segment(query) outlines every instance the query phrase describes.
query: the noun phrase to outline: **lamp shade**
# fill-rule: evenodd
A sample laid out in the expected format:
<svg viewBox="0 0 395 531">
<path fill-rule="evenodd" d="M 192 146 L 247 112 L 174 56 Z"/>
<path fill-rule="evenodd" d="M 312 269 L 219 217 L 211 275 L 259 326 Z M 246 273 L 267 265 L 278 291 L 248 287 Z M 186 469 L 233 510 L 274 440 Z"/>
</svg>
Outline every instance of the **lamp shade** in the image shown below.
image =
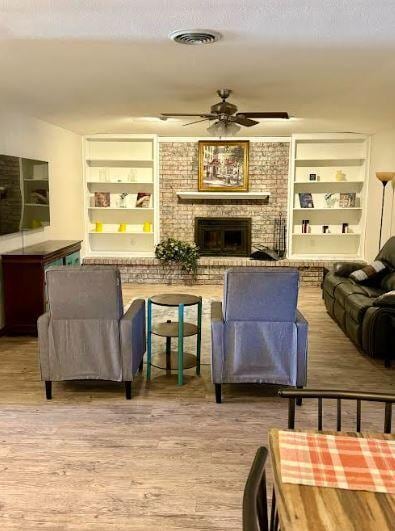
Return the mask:
<svg viewBox="0 0 395 531">
<path fill-rule="evenodd" d="M 376 176 L 381 182 L 386 183 L 390 181 L 395 178 L 395 172 L 390 172 L 386 171 L 388 172 L 376 172 Z"/>
</svg>

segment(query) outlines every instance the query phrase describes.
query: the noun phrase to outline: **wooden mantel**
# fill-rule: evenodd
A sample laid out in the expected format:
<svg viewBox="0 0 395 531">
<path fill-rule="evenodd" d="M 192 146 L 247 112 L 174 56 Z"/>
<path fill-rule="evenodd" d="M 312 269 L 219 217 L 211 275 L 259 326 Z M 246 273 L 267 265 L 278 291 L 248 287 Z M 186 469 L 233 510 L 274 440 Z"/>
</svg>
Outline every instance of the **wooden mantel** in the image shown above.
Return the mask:
<svg viewBox="0 0 395 531">
<path fill-rule="evenodd" d="M 192 192 L 177 191 L 176 193 L 179 198 L 192 200 L 193 199 L 215 199 L 222 200 L 220 199 L 243 200 L 255 200 L 259 199 L 263 200 L 268 198 L 270 196 L 270 192 L 200 192 L 196 191 Z"/>
</svg>

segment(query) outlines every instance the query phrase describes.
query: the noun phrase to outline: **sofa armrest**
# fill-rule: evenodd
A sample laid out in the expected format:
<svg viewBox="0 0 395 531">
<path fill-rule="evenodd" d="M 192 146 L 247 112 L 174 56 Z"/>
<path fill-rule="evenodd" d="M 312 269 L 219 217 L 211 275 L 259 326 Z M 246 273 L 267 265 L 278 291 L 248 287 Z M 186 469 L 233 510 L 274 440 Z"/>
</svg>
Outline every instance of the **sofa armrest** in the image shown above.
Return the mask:
<svg viewBox="0 0 395 531">
<path fill-rule="evenodd" d="M 370 356 L 376 358 L 391 359 L 395 359 L 395 307 L 381 307 L 371 306 L 365 312 L 362 324 L 362 349 Z"/>
<path fill-rule="evenodd" d="M 121 319 L 119 324 L 120 328 L 120 345 L 121 349 L 123 373 L 122 375 L 123 381 L 131 381 L 136 373 L 143 358 L 146 348 L 146 334 L 145 311 L 145 301 L 142 299 L 135 299 L 132 303 L 128 310 Z"/>
<path fill-rule="evenodd" d="M 373 305 L 373 306 L 378 307 L 389 308 L 393 308 L 395 311 L 395 290 L 388 292 L 381 295 L 374 300 Z"/>
<path fill-rule="evenodd" d="M 297 309 L 296 314 L 297 340 L 297 386 L 305 386 L 307 381 L 307 374 L 308 352 L 308 323 L 301 312 Z"/>
<path fill-rule="evenodd" d="M 218 301 L 211 302 L 211 326 L 212 348 L 212 361 L 211 365 L 212 369 L 212 379 L 213 383 L 222 383 L 222 379 L 224 358 L 223 340 L 224 330 L 224 324 L 222 308 L 222 302 Z"/>
<path fill-rule="evenodd" d="M 48 311 L 39 317 L 37 321 L 38 337 L 39 354 L 39 358 L 41 377 L 42 381 L 47 381 L 51 380 L 50 374 L 49 353 L 49 329 L 50 315 Z"/>
<path fill-rule="evenodd" d="M 343 277 L 347 277 L 353 272 L 366 266 L 366 262 L 358 261 L 354 262 L 338 262 L 334 263 L 333 267 L 333 271 L 335 275 Z"/>
</svg>

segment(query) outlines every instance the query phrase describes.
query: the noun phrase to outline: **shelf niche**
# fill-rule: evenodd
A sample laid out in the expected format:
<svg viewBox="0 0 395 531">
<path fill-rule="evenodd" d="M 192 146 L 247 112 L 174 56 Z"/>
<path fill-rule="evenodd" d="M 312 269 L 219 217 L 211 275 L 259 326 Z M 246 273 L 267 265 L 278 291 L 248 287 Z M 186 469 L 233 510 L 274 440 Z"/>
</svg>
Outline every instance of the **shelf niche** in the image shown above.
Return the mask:
<svg viewBox="0 0 395 531">
<path fill-rule="evenodd" d="M 363 135 L 351 134 L 321 134 L 309 135 L 301 134 L 292 136 L 292 150 L 289 185 L 288 246 L 288 254 L 290 258 L 333 259 L 353 259 L 362 257 L 365 218 L 367 178 L 367 165 L 369 146 L 369 138 Z M 355 193 L 355 207 L 338 207 L 340 193 Z M 299 193 L 311 193 L 315 208 L 300 208 Z M 336 205 L 328 208 L 325 203 L 325 193 L 338 193 Z M 301 228 L 303 219 L 308 219 L 311 232 L 304 234 Z M 350 232 L 342 234 L 341 229 L 342 223 L 348 223 Z M 339 170 L 346 175 L 343 180 L 337 180 L 336 174 Z M 330 233 L 321 233 L 323 225 L 328 225 Z M 317 180 L 310 180 L 310 174 L 317 174 Z"/>
</svg>

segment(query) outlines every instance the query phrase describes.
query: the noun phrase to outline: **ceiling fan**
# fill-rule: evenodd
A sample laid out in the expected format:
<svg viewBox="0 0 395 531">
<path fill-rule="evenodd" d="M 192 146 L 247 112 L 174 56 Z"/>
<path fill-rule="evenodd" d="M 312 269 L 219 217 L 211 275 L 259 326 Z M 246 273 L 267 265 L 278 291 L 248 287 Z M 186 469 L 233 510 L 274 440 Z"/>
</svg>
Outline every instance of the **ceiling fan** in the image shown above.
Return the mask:
<svg viewBox="0 0 395 531">
<path fill-rule="evenodd" d="M 222 101 L 212 105 L 209 113 L 163 113 L 159 116 L 163 121 L 169 118 L 186 117 L 198 117 L 203 119 L 194 121 L 183 125 L 186 126 L 202 122 L 216 120 L 213 124 L 208 127 L 207 131 L 211 134 L 221 136 L 233 135 L 238 132 L 241 128 L 240 126 L 251 127 L 260 123 L 253 118 L 264 119 L 289 119 L 288 112 L 238 112 L 237 106 L 227 101 L 232 92 L 230 89 L 220 89 L 216 91 Z"/>
</svg>

